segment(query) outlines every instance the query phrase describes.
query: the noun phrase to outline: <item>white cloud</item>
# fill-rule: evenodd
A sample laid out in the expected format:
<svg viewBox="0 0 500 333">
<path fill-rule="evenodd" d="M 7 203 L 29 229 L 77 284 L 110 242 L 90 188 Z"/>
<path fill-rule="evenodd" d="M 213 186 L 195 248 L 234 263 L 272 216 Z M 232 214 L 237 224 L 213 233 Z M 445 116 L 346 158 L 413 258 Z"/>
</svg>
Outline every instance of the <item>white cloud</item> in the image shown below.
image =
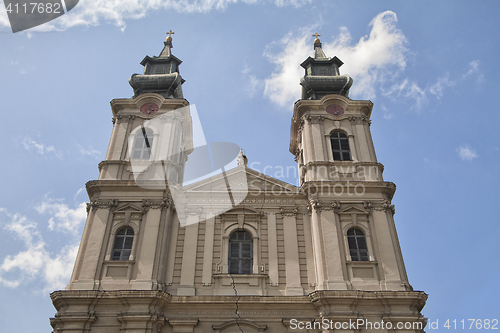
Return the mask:
<svg viewBox="0 0 500 333">
<path fill-rule="evenodd" d="M 264 82 L 256 77 L 256 76 L 252 74 L 252 70 L 251 69 L 248 65 L 247 63 L 244 63 L 243 69 L 240 71 L 242 72 L 244 81 L 246 81 L 243 87 L 246 93 L 251 97 L 255 95 L 257 91 L 263 89 L 264 85 Z"/>
<path fill-rule="evenodd" d="M 464 79 L 470 76 L 475 75 L 476 75 L 476 80 L 479 85 L 483 80 L 484 79 L 484 75 L 479 68 L 480 66 L 480 60 L 475 60 L 469 63 L 469 70 L 464 74 L 462 78 Z"/>
<path fill-rule="evenodd" d="M 77 6 L 69 12 L 55 20 L 34 28 L 30 29 L 30 31 L 44 32 L 58 30 L 64 30 L 76 26 L 96 26 L 105 23 L 110 23 L 115 25 L 124 30 L 126 26 L 126 21 L 133 19 L 141 19 L 153 11 L 160 10 L 172 10 L 181 13 L 205 13 L 215 10 L 223 11 L 230 5 L 240 2 L 248 4 L 268 3 L 264 0 L 165 0 L 80 0 Z M 275 5 L 279 7 L 288 6 L 299 7 L 306 3 L 310 3 L 312 0 L 274 0 Z M 10 27 L 6 11 L 0 8 L 0 26 Z M 2 4 L 1 8 L 5 8 L 1 0 Z"/>
<path fill-rule="evenodd" d="M 414 82 L 412 82 L 412 83 L 408 88 L 408 89 L 403 96 L 411 98 L 415 100 L 415 103 L 414 108 L 419 109 L 421 109 L 428 101 L 426 90 L 421 88 L 419 85 Z"/>
<path fill-rule="evenodd" d="M 80 151 L 81 154 L 85 156 L 91 156 L 97 158 L 98 158 L 101 156 L 101 152 L 100 152 L 96 150 L 91 146 L 87 149 L 80 145 L 78 145 L 78 147 Z"/>
<path fill-rule="evenodd" d="M 397 18 L 395 12 L 387 11 L 379 14 L 370 22 L 371 30 L 370 34 L 361 38 L 354 46 L 351 42 L 351 37 L 347 28 L 343 27 L 339 36 L 335 37 L 332 43 L 327 42 L 325 36 L 322 37 L 323 49 L 326 55 L 331 57 L 337 56 L 341 59 L 350 59 L 341 69 L 341 73 L 346 73 L 353 77 L 355 83 L 351 89 L 351 95 L 365 99 L 376 97 L 376 88 L 388 80 L 392 81 L 406 66 L 406 39 L 402 32 L 396 28 Z M 304 29 L 297 37 L 290 33 L 283 38 L 277 43 L 282 47 L 282 51 L 274 54 L 268 50 L 276 44 L 270 45 L 264 54 L 275 66 L 275 72 L 265 80 L 265 96 L 275 103 L 282 107 L 287 107 L 301 96 L 298 84 L 305 71 L 298 65 L 313 53 L 311 37 L 312 27 Z"/>
<path fill-rule="evenodd" d="M 278 54 L 273 54 L 270 50 L 276 43 L 269 45 L 264 54 L 271 63 L 275 65 L 276 71 L 269 76 L 265 81 L 264 95 L 273 102 L 282 107 L 287 107 L 301 97 L 299 87 L 300 77 L 304 75 L 304 70 L 298 65 L 303 61 L 312 53 L 307 46 L 312 29 L 307 29 L 300 37 L 295 37 L 290 33 L 280 40 L 279 44 L 283 46 L 283 51 Z"/>
<path fill-rule="evenodd" d="M 67 232 L 75 234 L 78 230 L 78 227 L 85 222 L 86 216 L 86 203 L 82 202 L 76 208 L 72 209 L 70 208 L 60 200 L 56 200 L 45 197 L 44 201 L 39 205 L 35 207 L 35 208 L 39 214 L 48 213 L 52 215 L 48 221 L 48 226 L 49 230 Z"/>
<path fill-rule="evenodd" d="M 30 137 L 26 136 L 22 139 L 21 143 L 25 149 L 31 152 L 34 152 L 41 155 L 52 155 L 60 159 L 62 158 L 63 154 L 59 151 L 54 148 L 54 146 L 50 145 L 46 145 L 42 143 L 39 143 L 33 140 Z"/>
<path fill-rule="evenodd" d="M 478 157 L 478 156 L 475 150 L 469 147 L 470 146 L 466 144 L 460 146 L 456 149 L 459 156 L 461 160 L 466 161 L 471 161 L 476 158 Z"/>
<path fill-rule="evenodd" d="M 7 15 L 7 11 L 3 9 L 5 9 L 5 5 L 3 1 L 4 0 L 0 0 L 0 27 L 9 27 L 10 29 L 10 23 Z"/>
<path fill-rule="evenodd" d="M 437 82 L 434 84 L 429 88 L 429 92 L 434 95 L 439 99 L 443 96 L 443 90 L 448 87 L 452 87 L 456 85 L 456 81 L 451 80 L 450 81 L 448 73 L 446 75 L 440 78 L 438 78 Z"/>
<path fill-rule="evenodd" d="M 353 77 L 355 84 L 351 89 L 351 95 L 371 99 L 377 95 L 375 88 L 398 75 L 406 66 L 406 56 L 407 52 L 406 43 L 406 38 L 400 29 L 396 29 L 397 17 L 395 13 L 391 11 L 386 11 L 379 14 L 370 22 L 371 30 L 369 36 L 365 36 L 360 39 L 357 44 L 351 47 L 351 36 L 346 28 L 342 28 L 340 36 L 331 44 L 327 44 L 323 47 L 326 54 L 331 56 L 335 55 L 342 59 L 346 59 L 350 60 L 341 68 L 342 72 L 348 74 Z"/>
<path fill-rule="evenodd" d="M 46 292 L 64 288 L 69 280 L 78 248 L 78 239 L 74 231 L 72 237 L 66 239 L 66 245 L 54 251 L 50 251 L 41 234 L 38 223 L 30 220 L 25 216 L 18 214 L 9 214 L 5 208 L 0 208 L 0 221 L 8 221 L 3 223 L 4 234 L 12 234 L 14 238 L 21 241 L 24 248 L 15 254 L 7 255 L 0 264 L 0 285 L 13 288 L 35 281 L 42 284 L 42 292 Z M 71 226 L 76 230 L 85 219 L 85 204 L 83 203 L 72 209 L 63 204 L 59 201 L 45 198 L 44 202 L 36 208 L 39 213 L 49 213 L 53 215 L 49 220 L 49 225 L 53 224 L 52 230 L 60 229 L 68 231 Z"/>
</svg>

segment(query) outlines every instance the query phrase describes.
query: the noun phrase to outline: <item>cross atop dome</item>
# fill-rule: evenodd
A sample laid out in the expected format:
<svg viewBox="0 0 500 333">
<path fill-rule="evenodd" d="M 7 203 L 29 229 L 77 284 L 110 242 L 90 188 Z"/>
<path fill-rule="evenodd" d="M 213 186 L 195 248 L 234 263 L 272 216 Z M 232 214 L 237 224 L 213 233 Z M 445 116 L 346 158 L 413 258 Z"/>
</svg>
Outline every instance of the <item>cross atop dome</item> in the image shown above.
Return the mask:
<svg viewBox="0 0 500 333">
<path fill-rule="evenodd" d="M 318 37 L 322 36 L 316 32 L 316 33 L 311 36 L 314 37 L 315 37 L 314 43 L 317 44 L 315 43 L 320 43 L 320 41 Z"/>
<path fill-rule="evenodd" d="M 168 42 L 170 41 L 171 43 L 172 39 L 171 35 L 176 33 L 174 32 L 170 29 L 170 31 L 165 34 L 168 34 L 169 35 L 166 40 Z"/>
</svg>

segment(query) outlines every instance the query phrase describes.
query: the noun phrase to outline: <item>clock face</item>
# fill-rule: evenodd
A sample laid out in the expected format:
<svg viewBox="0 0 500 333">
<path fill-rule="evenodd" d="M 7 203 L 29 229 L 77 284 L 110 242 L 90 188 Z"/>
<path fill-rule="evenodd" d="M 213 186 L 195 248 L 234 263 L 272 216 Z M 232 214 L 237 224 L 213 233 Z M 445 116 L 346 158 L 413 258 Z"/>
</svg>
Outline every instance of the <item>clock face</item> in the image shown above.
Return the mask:
<svg viewBox="0 0 500 333">
<path fill-rule="evenodd" d="M 153 103 L 145 103 L 145 104 L 141 106 L 140 111 L 145 114 L 152 114 L 158 111 L 159 108 L 157 104 Z"/>
<path fill-rule="evenodd" d="M 339 116 L 343 114 L 344 112 L 344 111 L 343 107 L 337 104 L 331 104 L 326 107 L 326 112 L 332 115 Z"/>
</svg>

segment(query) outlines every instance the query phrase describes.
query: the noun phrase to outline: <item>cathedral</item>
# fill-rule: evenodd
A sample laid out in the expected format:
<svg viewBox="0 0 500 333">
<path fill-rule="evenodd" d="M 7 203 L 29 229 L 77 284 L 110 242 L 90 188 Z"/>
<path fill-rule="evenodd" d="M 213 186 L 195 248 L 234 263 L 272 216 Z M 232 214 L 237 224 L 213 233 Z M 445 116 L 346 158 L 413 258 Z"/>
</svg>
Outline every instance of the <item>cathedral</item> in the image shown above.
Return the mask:
<svg viewBox="0 0 500 333">
<path fill-rule="evenodd" d="M 181 60 L 172 54 L 171 31 L 160 54 L 142 59 L 144 74 L 133 74 L 129 81 L 134 93 L 132 98 L 112 99 L 113 128 L 105 160 L 99 163 L 99 178 L 86 184 L 89 199 L 86 223 L 71 279 L 66 288 L 50 295 L 57 312 L 50 320 L 54 333 L 169 333 L 338 332 L 423 332 L 426 320 L 421 313 L 428 295 L 413 289 L 408 280 L 393 217 L 395 210 L 391 202 L 397 186 L 383 179 L 383 165 L 377 161 L 370 130 L 373 102 L 348 98 L 353 81 L 349 75 L 340 75 L 341 59 L 325 56 L 318 33 L 314 35 L 314 55 L 302 63 L 305 73 L 300 82 L 302 97 L 294 104 L 290 134 L 290 151 L 298 165 L 299 185 L 294 186 L 251 169 L 243 152 L 232 146 L 200 146 L 196 140 L 197 118 L 182 92 Z M 207 173 L 202 164 L 209 152 L 221 172 Z M 216 163 L 216 154 L 237 162 L 230 169 L 225 162 Z"/>
</svg>

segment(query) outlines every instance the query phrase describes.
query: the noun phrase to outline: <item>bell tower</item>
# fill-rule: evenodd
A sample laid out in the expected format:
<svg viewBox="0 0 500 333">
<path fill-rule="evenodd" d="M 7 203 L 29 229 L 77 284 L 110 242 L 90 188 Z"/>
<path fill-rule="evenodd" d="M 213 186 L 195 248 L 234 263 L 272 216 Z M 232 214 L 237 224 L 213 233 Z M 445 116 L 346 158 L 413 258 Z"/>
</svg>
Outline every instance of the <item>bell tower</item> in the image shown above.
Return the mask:
<svg viewBox="0 0 500 333">
<path fill-rule="evenodd" d="M 393 183 L 384 181 L 382 175 L 383 165 L 378 163 L 370 131 L 373 102 L 349 99 L 348 93 L 353 81 L 350 76 L 340 74 L 339 68 L 344 63 L 336 57 L 330 58 L 324 54 L 318 34 L 314 34 L 314 58 L 310 57 L 301 64 L 306 73 L 300 82 L 302 86 L 302 98 L 295 103 L 291 126 L 290 150 L 298 164 L 301 190 L 307 195 L 310 210 L 316 277 L 316 289 L 325 290 L 359 289 L 364 290 L 410 290 L 393 218 L 394 206 L 390 203 L 396 188 Z"/>
<path fill-rule="evenodd" d="M 172 37 L 168 36 L 160 55 L 153 57 L 146 56 L 141 63 L 144 67 L 144 74 L 133 74 L 129 81 L 134 91 L 133 98 L 115 99 L 111 101 L 114 125 L 105 160 L 99 164 L 99 178 L 86 184 L 90 199 L 87 209 L 88 217 L 72 277 L 66 290 L 99 290 L 120 289 L 163 290 L 166 283 L 165 263 L 173 217 L 173 207 L 171 197 L 166 185 L 166 180 L 182 184 L 185 160 L 192 149 L 192 128 L 188 102 L 183 97 L 181 85 L 184 81 L 179 72 L 180 60 L 172 54 Z"/>
</svg>

